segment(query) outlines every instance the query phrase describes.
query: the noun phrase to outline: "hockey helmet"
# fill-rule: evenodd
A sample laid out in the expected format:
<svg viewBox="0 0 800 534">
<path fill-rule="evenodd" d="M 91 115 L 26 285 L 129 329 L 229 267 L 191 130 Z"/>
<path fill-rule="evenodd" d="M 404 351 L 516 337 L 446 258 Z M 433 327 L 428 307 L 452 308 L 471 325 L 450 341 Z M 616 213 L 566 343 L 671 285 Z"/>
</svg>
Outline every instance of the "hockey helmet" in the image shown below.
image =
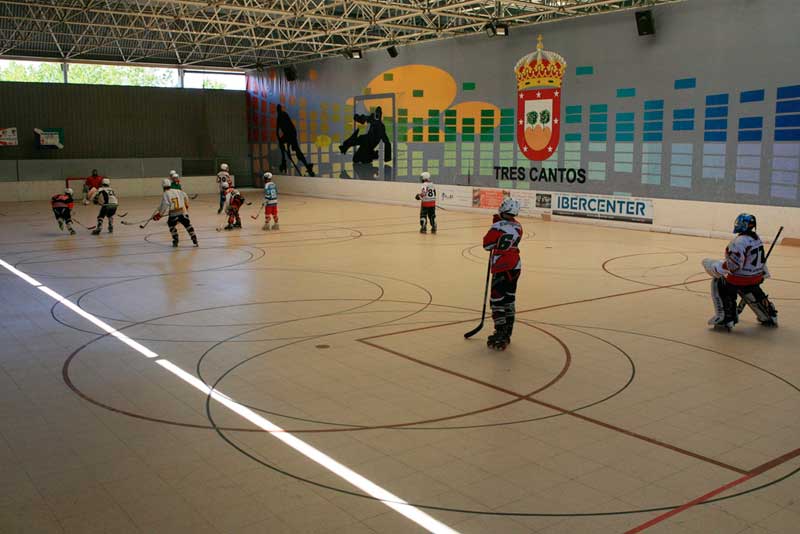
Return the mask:
<svg viewBox="0 0 800 534">
<path fill-rule="evenodd" d="M 223 171 L 227 172 L 229 169 L 229 167 L 227 163 L 222 163 L 220 166 L 221 171 Z"/>
<path fill-rule="evenodd" d="M 170 170 L 169 175 L 171 178 L 179 176 L 177 172 L 174 170 Z"/>
<path fill-rule="evenodd" d="M 162 180 L 162 186 L 164 189 L 168 189 L 171 188 L 171 180 L 166 178 Z"/>
<path fill-rule="evenodd" d="M 755 230 L 757 224 L 755 216 L 747 213 L 740 213 L 735 220 L 733 232 L 737 234 L 743 233 L 747 232 L 751 230 Z"/>
<path fill-rule="evenodd" d="M 499 207 L 498 212 L 500 215 L 505 214 L 513 216 L 518 216 L 520 209 L 520 205 L 518 201 L 510 197 L 505 198 Z"/>
<path fill-rule="evenodd" d="M 426 171 L 421 173 L 420 177 L 423 182 L 432 180 L 431 179 L 431 174 L 428 172 Z"/>
<path fill-rule="evenodd" d="M 102 183 L 103 186 L 109 186 L 110 184 L 110 180 L 107 178 L 103 178 L 101 183 Z"/>
<path fill-rule="evenodd" d="M 265 172 L 263 175 L 263 179 L 266 181 L 270 181 L 271 180 L 273 175 L 269 172 Z"/>
<path fill-rule="evenodd" d="M 64 194 L 71 195 L 73 195 L 73 189 L 68 187 L 64 189 Z"/>
</svg>

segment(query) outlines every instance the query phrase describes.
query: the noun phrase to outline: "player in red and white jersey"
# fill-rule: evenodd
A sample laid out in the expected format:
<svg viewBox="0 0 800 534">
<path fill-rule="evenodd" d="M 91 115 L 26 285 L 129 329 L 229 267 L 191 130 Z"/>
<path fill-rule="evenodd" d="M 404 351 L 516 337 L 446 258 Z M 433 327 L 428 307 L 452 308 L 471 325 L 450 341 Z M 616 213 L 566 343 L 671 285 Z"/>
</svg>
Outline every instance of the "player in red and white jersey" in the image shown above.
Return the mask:
<svg viewBox="0 0 800 534">
<path fill-rule="evenodd" d="M 227 216 L 228 224 L 224 229 L 229 230 L 242 227 L 241 220 L 239 212 L 241 207 L 245 202 L 245 198 L 239 191 L 232 187 L 229 187 L 226 182 L 224 185 L 225 195 L 224 209 Z"/>
<path fill-rule="evenodd" d="M 178 223 L 183 225 L 190 237 L 195 247 L 198 247 L 198 240 L 193 227 L 190 222 L 188 213 L 189 207 L 188 196 L 182 190 L 173 188 L 174 182 L 170 179 L 162 179 L 162 185 L 163 193 L 160 205 L 156 212 L 152 218 L 157 221 L 167 214 L 168 218 L 167 223 L 172 239 L 173 247 L 178 247 L 179 241 L 178 231 L 176 227 Z"/>
<path fill-rule="evenodd" d="M 436 217 L 436 191 L 435 186 L 431 181 L 431 176 L 429 172 L 423 172 L 420 177 L 423 184 L 420 192 L 414 197 L 421 202 L 420 213 L 420 233 L 427 233 L 427 221 L 430 220 L 431 226 L 431 232 L 435 234 L 437 232 Z"/>
<path fill-rule="evenodd" d="M 737 235 L 726 247 L 724 260 L 715 261 L 710 259 L 702 260 L 706 270 L 712 277 L 711 294 L 715 309 L 715 316 L 708 321 L 710 325 L 731 329 L 738 321 L 736 302 L 737 295 L 741 295 L 745 302 L 756 315 L 760 323 L 766 326 L 777 326 L 777 311 L 760 286 L 764 279 L 770 276 L 766 263 L 765 252 L 763 243 L 755 231 L 757 223 L 754 215 L 743 213 L 737 217 L 734 226 L 734 231 Z"/>
<path fill-rule="evenodd" d="M 71 235 L 76 233 L 72 226 L 71 211 L 74 207 L 73 190 L 70 188 L 66 188 L 63 193 L 54 195 L 51 198 L 51 206 L 60 230 L 64 230 L 65 225 Z"/>
<path fill-rule="evenodd" d="M 234 180 L 233 176 L 229 174 L 229 167 L 227 163 L 222 163 L 220 166 L 220 170 L 217 175 L 216 181 L 218 185 L 220 193 L 218 214 L 222 212 L 225 204 L 225 198 L 227 193 L 226 188 L 234 188 Z M 224 188 L 223 184 L 228 184 Z"/>
<path fill-rule="evenodd" d="M 490 301 L 495 331 L 487 340 L 487 346 L 503 351 L 510 342 L 515 318 L 515 297 L 517 285 L 521 272 L 521 260 L 518 246 L 523 236 L 522 225 L 514 219 L 519 213 L 520 207 L 519 202 L 509 197 L 503 200 L 497 214 L 493 216 L 493 224 L 483 239 L 483 248 L 491 252 L 491 271 L 492 275 Z"/>
</svg>

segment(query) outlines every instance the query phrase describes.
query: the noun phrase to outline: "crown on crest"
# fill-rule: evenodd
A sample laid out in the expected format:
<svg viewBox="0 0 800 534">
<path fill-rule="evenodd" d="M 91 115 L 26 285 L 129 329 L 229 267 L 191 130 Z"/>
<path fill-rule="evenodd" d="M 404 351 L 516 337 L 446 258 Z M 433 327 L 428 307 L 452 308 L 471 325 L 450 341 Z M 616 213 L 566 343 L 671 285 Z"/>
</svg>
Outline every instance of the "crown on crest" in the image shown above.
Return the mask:
<svg viewBox="0 0 800 534">
<path fill-rule="evenodd" d="M 543 37 L 539 35 L 537 41 L 537 50 L 525 56 L 518 61 L 515 67 L 518 90 L 534 87 L 546 86 L 561 87 L 567 64 L 563 57 L 556 53 L 543 49 Z"/>
</svg>

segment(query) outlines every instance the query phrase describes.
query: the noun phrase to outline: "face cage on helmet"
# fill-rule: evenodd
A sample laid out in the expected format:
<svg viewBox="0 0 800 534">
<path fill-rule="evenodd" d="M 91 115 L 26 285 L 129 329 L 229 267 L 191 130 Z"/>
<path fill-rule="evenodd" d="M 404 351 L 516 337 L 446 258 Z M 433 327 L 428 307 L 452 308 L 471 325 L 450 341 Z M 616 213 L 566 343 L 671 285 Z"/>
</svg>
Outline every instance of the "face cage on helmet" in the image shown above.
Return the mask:
<svg viewBox="0 0 800 534">
<path fill-rule="evenodd" d="M 735 222 L 733 231 L 738 234 L 750 231 L 755 229 L 757 224 L 755 217 L 749 214 L 745 214 L 738 216 Z"/>
</svg>

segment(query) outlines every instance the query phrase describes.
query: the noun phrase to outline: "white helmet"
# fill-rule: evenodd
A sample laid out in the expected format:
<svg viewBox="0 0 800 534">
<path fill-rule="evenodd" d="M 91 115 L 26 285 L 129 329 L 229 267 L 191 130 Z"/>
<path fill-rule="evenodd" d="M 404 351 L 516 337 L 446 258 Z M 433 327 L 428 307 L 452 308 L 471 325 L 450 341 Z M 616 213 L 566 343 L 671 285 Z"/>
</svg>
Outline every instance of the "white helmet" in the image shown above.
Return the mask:
<svg viewBox="0 0 800 534">
<path fill-rule="evenodd" d="M 273 174 L 269 172 L 265 172 L 263 175 L 263 179 L 266 180 L 271 180 L 273 175 Z"/>
<path fill-rule="evenodd" d="M 227 181 L 223 181 L 221 185 L 223 190 L 225 190 L 229 188 L 229 185 Z"/>
<path fill-rule="evenodd" d="M 227 163 L 222 163 L 220 166 L 221 171 L 223 171 L 227 172 L 229 169 L 229 167 Z"/>
<path fill-rule="evenodd" d="M 420 176 L 422 181 L 430 181 L 431 177 L 431 175 L 429 172 L 425 171 L 426 172 L 422 172 Z"/>
<path fill-rule="evenodd" d="M 73 189 L 68 187 L 64 189 L 64 193 L 68 195 L 73 195 Z"/>
<path fill-rule="evenodd" d="M 179 176 L 177 172 L 174 170 L 170 170 L 169 175 L 171 177 L 177 177 Z"/>
<path fill-rule="evenodd" d="M 110 184 L 110 180 L 107 178 L 103 178 L 102 181 L 102 185 L 105 186 L 109 186 Z"/>
<path fill-rule="evenodd" d="M 162 187 L 165 189 L 171 188 L 171 183 L 170 179 L 166 178 L 164 179 L 162 179 Z"/>
<path fill-rule="evenodd" d="M 504 199 L 499 208 L 498 211 L 499 214 L 507 214 L 513 216 L 518 216 L 520 209 L 520 205 L 518 201 L 510 197 Z"/>
</svg>

